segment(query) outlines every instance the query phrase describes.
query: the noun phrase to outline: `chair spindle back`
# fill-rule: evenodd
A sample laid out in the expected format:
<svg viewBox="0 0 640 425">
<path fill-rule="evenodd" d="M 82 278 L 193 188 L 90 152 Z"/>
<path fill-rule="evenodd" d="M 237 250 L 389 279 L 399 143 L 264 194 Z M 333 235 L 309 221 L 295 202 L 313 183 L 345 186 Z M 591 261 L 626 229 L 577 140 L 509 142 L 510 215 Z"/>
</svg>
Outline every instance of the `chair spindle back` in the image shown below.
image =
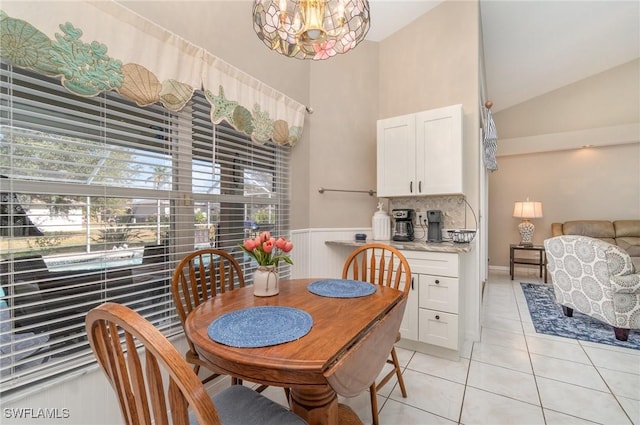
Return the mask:
<svg viewBox="0 0 640 425">
<path fill-rule="evenodd" d="M 343 269 L 342 278 L 347 279 L 359 280 L 400 290 L 407 294 L 411 285 L 411 274 L 410 267 L 406 259 L 402 253 L 394 247 L 380 243 L 369 243 L 357 248 L 350 254 L 345 262 Z"/>
</svg>

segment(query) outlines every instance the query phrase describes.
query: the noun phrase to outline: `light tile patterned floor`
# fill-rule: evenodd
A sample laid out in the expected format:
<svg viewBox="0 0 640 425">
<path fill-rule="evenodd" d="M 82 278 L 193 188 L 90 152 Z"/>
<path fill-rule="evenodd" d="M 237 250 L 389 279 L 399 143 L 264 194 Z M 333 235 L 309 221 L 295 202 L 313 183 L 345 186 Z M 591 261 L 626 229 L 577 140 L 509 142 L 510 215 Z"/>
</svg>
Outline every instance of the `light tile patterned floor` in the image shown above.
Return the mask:
<svg viewBox="0 0 640 425">
<path fill-rule="evenodd" d="M 541 282 L 537 277 L 527 276 L 511 281 L 507 274 L 498 272 L 491 274 L 484 294 L 481 340 L 472 344 L 470 349 L 458 362 L 397 348 L 409 397 L 402 398 L 398 386 L 390 383 L 379 394 L 380 421 L 381 425 L 424 425 L 428 424 L 547 425 L 587 424 L 640 425 L 640 351 L 555 337 L 535 332 L 520 285 L 520 281 Z M 365 424 L 371 424 L 368 392 L 355 398 L 339 400 L 353 407 Z M 264 393 L 282 403 L 287 403 L 281 388 L 270 388 Z"/>
</svg>

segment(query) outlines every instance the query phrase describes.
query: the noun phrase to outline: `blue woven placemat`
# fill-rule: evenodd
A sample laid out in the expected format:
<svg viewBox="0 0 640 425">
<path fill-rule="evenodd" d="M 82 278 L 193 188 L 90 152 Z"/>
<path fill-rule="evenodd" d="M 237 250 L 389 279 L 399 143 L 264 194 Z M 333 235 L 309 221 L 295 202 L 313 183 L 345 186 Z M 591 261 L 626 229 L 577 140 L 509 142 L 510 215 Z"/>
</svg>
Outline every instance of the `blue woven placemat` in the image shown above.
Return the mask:
<svg viewBox="0 0 640 425">
<path fill-rule="evenodd" d="M 367 282 L 343 279 L 333 279 L 329 280 L 321 280 L 313 282 L 308 285 L 308 290 L 317 295 L 335 298 L 350 298 L 367 296 L 375 293 L 376 289 L 375 285 Z"/>
<path fill-rule="evenodd" d="M 300 338 L 309 332 L 313 324 L 312 318 L 307 312 L 295 308 L 279 306 L 262 306 L 258 307 L 252 307 L 227 313 L 214 320 L 208 327 L 208 336 L 216 342 L 230 346 L 242 348 L 252 348 L 276 345 L 292 341 Z"/>
</svg>

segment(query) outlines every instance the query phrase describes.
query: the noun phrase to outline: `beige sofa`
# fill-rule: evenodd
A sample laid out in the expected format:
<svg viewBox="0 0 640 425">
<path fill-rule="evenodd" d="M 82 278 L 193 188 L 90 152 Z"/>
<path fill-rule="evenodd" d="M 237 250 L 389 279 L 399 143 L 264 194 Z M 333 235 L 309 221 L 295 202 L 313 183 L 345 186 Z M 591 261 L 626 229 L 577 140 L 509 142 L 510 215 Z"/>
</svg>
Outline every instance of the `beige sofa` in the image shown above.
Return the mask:
<svg viewBox="0 0 640 425">
<path fill-rule="evenodd" d="M 630 256 L 636 270 L 640 270 L 640 220 L 618 220 L 614 221 L 598 220 L 579 220 L 575 221 L 569 221 L 562 223 L 552 223 L 552 236 L 569 235 L 577 235 L 586 236 L 599 239 L 618 246 L 624 249 Z"/>
</svg>

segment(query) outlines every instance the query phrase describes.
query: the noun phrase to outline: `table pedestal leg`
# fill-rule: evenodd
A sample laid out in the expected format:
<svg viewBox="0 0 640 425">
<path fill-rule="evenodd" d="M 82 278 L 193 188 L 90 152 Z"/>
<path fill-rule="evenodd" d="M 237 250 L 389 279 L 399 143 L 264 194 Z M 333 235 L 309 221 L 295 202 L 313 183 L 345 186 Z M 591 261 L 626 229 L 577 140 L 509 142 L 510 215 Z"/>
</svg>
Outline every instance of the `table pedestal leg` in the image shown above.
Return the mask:
<svg viewBox="0 0 640 425">
<path fill-rule="evenodd" d="M 299 389 L 291 388 L 291 398 L 290 405 L 292 411 L 301 417 L 311 425 L 338 425 L 339 421 L 338 406 L 337 395 L 329 385 L 321 387 Z"/>
</svg>

